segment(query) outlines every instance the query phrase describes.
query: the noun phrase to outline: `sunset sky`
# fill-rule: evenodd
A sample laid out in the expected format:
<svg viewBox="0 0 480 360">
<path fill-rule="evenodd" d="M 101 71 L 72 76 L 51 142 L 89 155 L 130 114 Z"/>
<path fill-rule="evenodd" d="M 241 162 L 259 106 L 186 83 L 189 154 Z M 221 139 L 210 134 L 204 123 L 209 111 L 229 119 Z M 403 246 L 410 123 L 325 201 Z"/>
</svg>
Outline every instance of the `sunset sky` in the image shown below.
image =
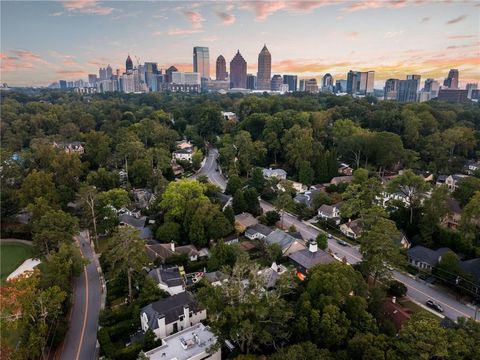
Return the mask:
<svg viewBox="0 0 480 360">
<path fill-rule="evenodd" d="M 318 77 L 329 72 L 337 79 L 344 79 L 348 70 L 375 70 L 375 88 L 382 88 L 385 78 L 404 78 L 408 74 L 420 74 L 423 80 L 428 77 L 443 79 L 451 68 L 459 68 L 461 85 L 470 82 L 480 82 L 480 1 L 386 0 L 350 1 L 331 0 L 309 1 L 174 1 L 106 1 L 84 0 L 62 1 L 1 1 L 1 81 L 13 86 L 36 85 L 47 85 L 60 79 L 75 80 L 81 78 L 86 80 L 88 73 L 98 73 L 98 68 L 110 64 L 123 70 L 128 52 L 136 64 L 135 55 L 141 62 L 156 61 L 163 68 L 174 65 L 183 70 L 192 71 L 192 46 L 206 46 L 210 47 L 211 73 L 214 77 L 214 61 L 221 53 L 229 63 L 238 48 L 247 61 L 249 72 L 256 74 L 257 55 L 265 42 L 272 55 L 272 74 L 298 74 L 301 78 Z"/>
</svg>

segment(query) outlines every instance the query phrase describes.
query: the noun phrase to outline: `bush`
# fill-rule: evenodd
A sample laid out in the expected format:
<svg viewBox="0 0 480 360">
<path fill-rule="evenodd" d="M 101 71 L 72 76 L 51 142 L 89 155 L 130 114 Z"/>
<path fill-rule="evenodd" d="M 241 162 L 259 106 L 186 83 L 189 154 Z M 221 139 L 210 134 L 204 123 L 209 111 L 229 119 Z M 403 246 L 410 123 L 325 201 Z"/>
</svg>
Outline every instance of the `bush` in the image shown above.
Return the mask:
<svg viewBox="0 0 480 360">
<path fill-rule="evenodd" d="M 407 292 L 407 287 L 402 283 L 398 281 L 393 281 L 390 285 L 388 289 L 388 291 L 392 296 L 401 297 L 405 296 Z"/>
<path fill-rule="evenodd" d="M 108 358 L 114 358 L 116 353 L 116 350 L 114 346 L 111 341 L 107 328 L 100 328 L 97 334 L 97 338 L 99 342 L 101 351 L 102 355 L 103 354 Z"/>
<path fill-rule="evenodd" d="M 128 340 L 130 334 L 132 334 L 135 330 L 135 324 L 133 320 L 132 319 L 128 319 L 120 322 L 108 328 L 109 337 L 112 342 L 116 342 L 119 340 Z M 136 316 L 136 314 L 132 314 L 132 316 Z"/>
<path fill-rule="evenodd" d="M 281 219 L 280 214 L 276 211 L 273 210 L 266 212 L 265 217 L 267 227 L 268 226 L 272 226 L 276 224 Z"/>
<path fill-rule="evenodd" d="M 115 310 L 107 309 L 101 311 L 99 318 L 99 326 L 112 326 L 118 323 L 132 318 L 132 307 L 128 306 L 118 306 Z"/>
</svg>

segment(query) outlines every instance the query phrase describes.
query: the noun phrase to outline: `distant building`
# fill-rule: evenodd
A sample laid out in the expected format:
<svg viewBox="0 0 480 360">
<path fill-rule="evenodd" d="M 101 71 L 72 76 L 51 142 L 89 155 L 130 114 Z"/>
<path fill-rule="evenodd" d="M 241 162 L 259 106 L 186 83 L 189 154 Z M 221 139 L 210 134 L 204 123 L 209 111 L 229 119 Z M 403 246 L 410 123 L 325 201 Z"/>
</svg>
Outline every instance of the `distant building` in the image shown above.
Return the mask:
<svg viewBox="0 0 480 360">
<path fill-rule="evenodd" d="M 329 73 L 328 73 L 324 75 L 322 81 L 322 91 L 325 92 L 333 92 L 334 88 L 334 81 L 332 75 Z"/>
<path fill-rule="evenodd" d="M 282 76 L 277 74 L 278 75 L 274 75 L 271 80 L 271 86 L 270 90 L 275 91 L 280 91 L 281 85 L 283 84 L 283 80 Z"/>
<path fill-rule="evenodd" d="M 166 74 L 165 81 L 167 83 L 171 83 L 172 81 L 172 73 L 177 72 L 178 72 L 178 70 L 175 66 L 171 66 L 166 70 Z"/>
<path fill-rule="evenodd" d="M 214 91 L 220 91 L 224 90 L 227 91 L 230 87 L 230 82 L 227 80 L 210 80 L 206 82 L 206 89 L 211 92 Z"/>
<path fill-rule="evenodd" d="M 336 80 L 335 85 L 335 92 L 338 93 L 346 93 L 347 91 L 347 80 L 341 79 L 343 80 Z"/>
<path fill-rule="evenodd" d="M 196 93 L 200 92 L 201 88 L 201 74 L 197 72 L 177 72 L 171 72 L 171 83 L 169 89 L 174 92 L 181 92 Z"/>
<path fill-rule="evenodd" d="M 467 93 L 467 97 L 468 99 L 472 99 L 472 95 L 473 91 L 477 89 L 478 88 L 478 84 L 476 83 L 468 83 L 466 86 Z"/>
<path fill-rule="evenodd" d="M 306 91 L 305 88 L 306 80 L 302 79 L 299 82 L 299 91 L 302 92 Z"/>
<path fill-rule="evenodd" d="M 292 92 L 296 92 L 297 90 L 297 81 L 298 77 L 295 75 L 283 75 L 283 83 L 288 85 L 288 91 Z"/>
<path fill-rule="evenodd" d="M 221 55 L 220 54 L 217 58 L 216 63 L 216 80 L 219 81 L 223 81 L 227 80 L 226 62 L 224 57 Z"/>
<path fill-rule="evenodd" d="M 396 100 L 397 96 L 399 81 L 398 79 L 389 79 L 385 82 L 384 93 L 384 100 Z"/>
<path fill-rule="evenodd" d="M 464 103 L 469 101 L 468 96 L 468 90 L 450 88 L 448 89 L 443 88 L 439 90 L 438 96 L 438 100 L 457 103 Z"/>
<path fill-rule="evenodd" d="M 193 72 L 199 73 L 201 78 L 210 79 L 210 68 L 209 51 L 209 47 L 201 47 L 197 46 L 193 48 Z"/>
<path fill-rule="evenodd" d="M 397 101 L 402 102 L 417 102 L 417 93 L 420 81 L 420 75 L 407 75 L 407 80 L 400 80 L 399 83 L 397 95 Z"/>
<path fill-rule="evenodd" d="M 126 60 L 126 71 L 127 73 L 131 71 L 133 71 L 133 62 L 129 54 Z"/>
<path fill-rule="evenodd" d="M 374 71 L 363 72 L 355 71 L 350 70 L 347 76 L 347 93 L 354 95 L 365 95 L 372 94 L 374 90 Z"/>
<path fill-rule="evenodd" d="M 340 231 L 346 236 L 353 239 L 357 239 L 360 237 L 363 230 L 363 227 L 359 219 L 356 220 L 350 221 L 346 223 L 340 225 Z"/>
<path fill-rule="evenodd" d="M 151 270 L 148 275 L 150 277 L 157 283 L 159 288 L 173 296 L 174 295 L 181 293 L 185 291 L 185 285 L 183 277 L 180 273 L 178 266 L 176 266 L 169 268 L 164 268 L 162 267 Z"/>
<path fill-rule="evenodd" d="M 65 90 L 67 89 L 67 81 L 65 80 L 59 80 L 59 85 L 60 89 Z"/>
<path fill-rule="evenodd" d="M 287 175 L 286 171 L 282 169 L 263 168 L 262 171 L 263 177 L 266 179 L 276 178 L 280 180 L 282 179 L 286 179 Z"/>
<path fill-rule="evenodd" d="M 88 81 L 91 86 L 95 86 L 95 85 L 97 81 L 97 75 L 95 74 L 88 74 Z"/>
<path fill-rule="evenodd" d="M 328 264 L 336 261 L 333 256 L 322 250 L 317 248 L 318 246 L 315 240 L 310 241 L 308 249 L 303 249 L 299 251 L 293 253 L 289 255 L 289 258 L 292 262 L 296 268 L 299 276 L 302 280 L 307 275 L 309 270 L 315 266 L 321 264 Z"/>
<path fill-rule="evenodd" d="M 239 88 L 246 89 L 247 67 L 247 63 L 238 50 L 236 54 L 230 63 L 230 88 Z"/>
<path fill-rule="evenodd" d="M 427 248 L 423 246 L 417 245 L 407 250 L 408 263 L 413 266 L 418 267 L 416 268 L 427 270 L 431 270 L 436 267 L 444 254 L 451 251 L 450 249 L 445 247 L 434 250 Z"/>
<path fill-rule="evenodd" d="M 425 80 L 423 92 L 429 92 L 430 94 L 430 98 L 436 98 L 438 95 L 438 91 L 440 86 L 438 81 L 435 80 L 431 78 L 429 78 Z"/>
<path fill-rule="evenodd" d="M 257 90 L 271 90 L 271 54 L 265 44 L 258 56 L 258 61 L 257 84 Z"/>
<path fill-rule="evenodd" d="M 449 88 L 450 89 L 458 89 L 459 77 L 459 73 L 458 69 L 450 69 L 450 70 L 447 77 L 444 81 L 443 85 Z"/>
<path fill-rule="evenodd" d="M 264 241 L 269 245 L 276 244 L 280 246 L 282 250 L 282 254 L 285 256 L 289 256 L 295 252 L 305 249 L 304 241 L 297 239 L 291 235 L 279 229 L 276 229 L 264 238 Z"/>
<path fill-rule="evenodd" d="M 247 89 L 254 90 L 258 89 L 257 88 L 257 78 L 255 75 L 251 74 L 247 74 Z"/>
<path fill-rule="evenodd" d="M 310 80 L 306 80 L 305 85 L 305 91 L 308 92 L 313 93 L 317 93 L 318 91 L 318 87 L 317 80 L 315 79 L 308 79 Z"/>
</svg>

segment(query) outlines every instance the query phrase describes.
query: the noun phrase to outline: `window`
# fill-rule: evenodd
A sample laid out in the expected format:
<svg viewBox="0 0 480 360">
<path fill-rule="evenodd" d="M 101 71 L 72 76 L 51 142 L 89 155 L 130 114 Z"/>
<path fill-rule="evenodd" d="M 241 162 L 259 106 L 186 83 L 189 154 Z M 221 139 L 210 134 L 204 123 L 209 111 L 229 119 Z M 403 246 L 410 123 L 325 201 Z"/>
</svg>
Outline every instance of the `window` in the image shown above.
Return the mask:
<svg viewBox="0 0 480 360">
<path fill-rule="evenodd" d="M 182 316 L 179 316 L 179 321 L 183 321 L 184 319 L 184 315 L 180 315 Z"/>
</svg>

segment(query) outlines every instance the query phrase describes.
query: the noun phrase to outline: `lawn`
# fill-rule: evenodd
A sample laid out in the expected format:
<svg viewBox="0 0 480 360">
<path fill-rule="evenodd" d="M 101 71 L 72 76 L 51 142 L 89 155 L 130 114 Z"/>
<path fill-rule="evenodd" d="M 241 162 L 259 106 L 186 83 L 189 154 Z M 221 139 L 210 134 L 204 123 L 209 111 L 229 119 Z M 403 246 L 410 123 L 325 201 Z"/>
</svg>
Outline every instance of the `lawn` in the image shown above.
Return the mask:
<svg viewBox="0 0 480 360">
<path fill-rule="evenodd" d="M 11 273 L 27 259 L 32 256 L 32 247 L 28 245 L 20 243 L 8 242 L 0 242 L 0 261 L 1 265 L 0 280 L 0 284 L 4 282 L 10 273 Z"/>
</svg>

